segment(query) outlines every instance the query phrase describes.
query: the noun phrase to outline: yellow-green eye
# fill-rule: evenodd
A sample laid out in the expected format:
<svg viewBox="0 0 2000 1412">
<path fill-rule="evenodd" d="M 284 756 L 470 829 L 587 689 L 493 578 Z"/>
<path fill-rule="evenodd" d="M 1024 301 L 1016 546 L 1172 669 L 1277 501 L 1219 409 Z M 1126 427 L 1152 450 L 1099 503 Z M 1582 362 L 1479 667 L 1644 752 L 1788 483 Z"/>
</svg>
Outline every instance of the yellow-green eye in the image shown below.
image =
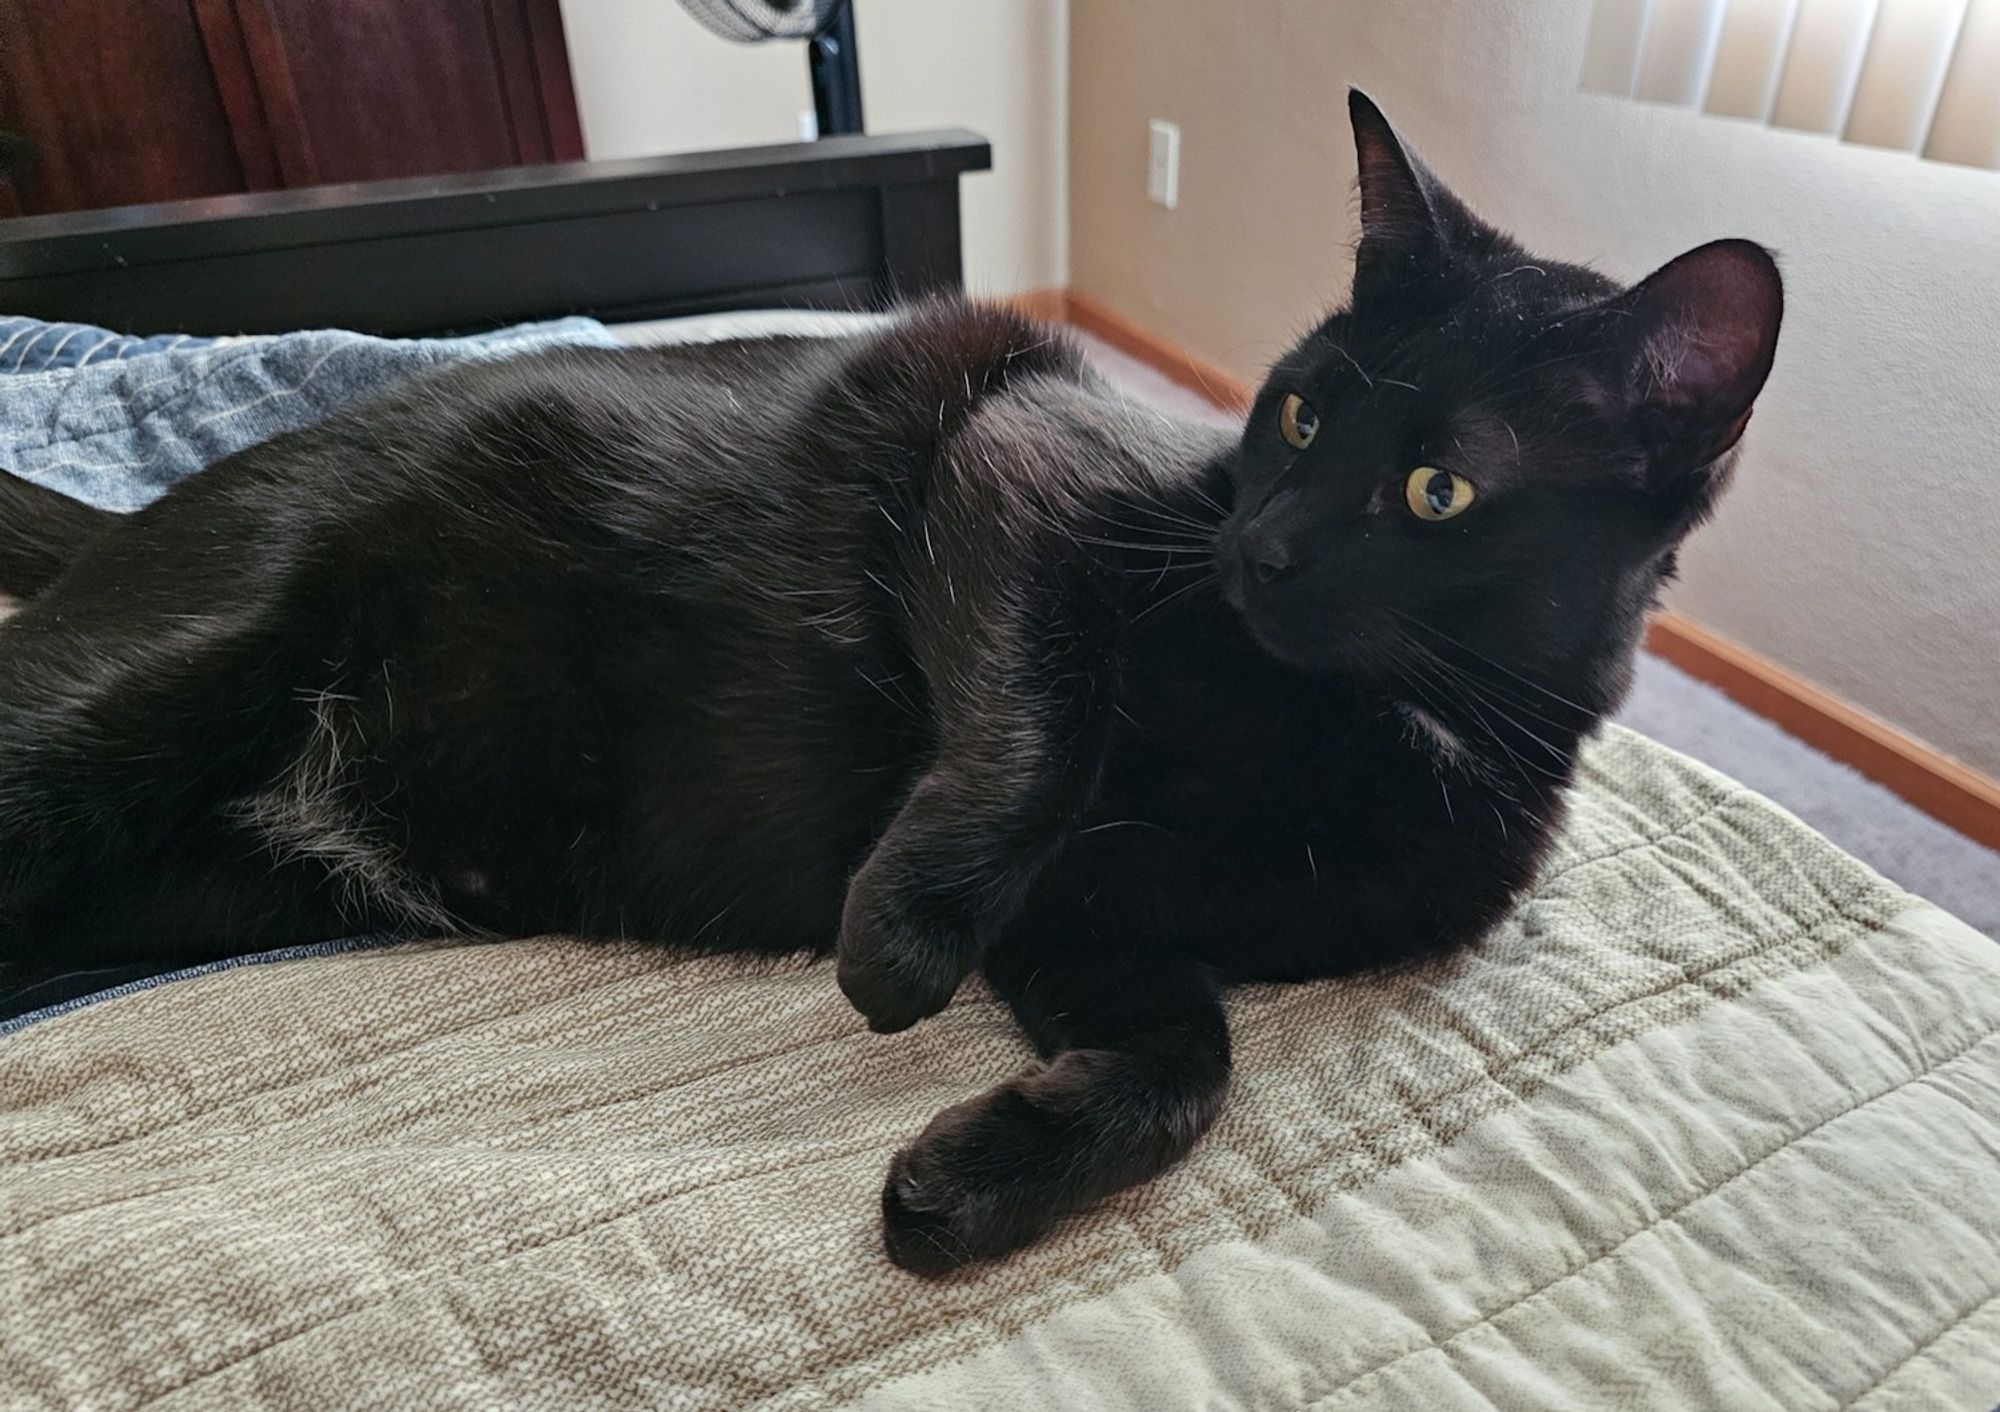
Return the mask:
<svg viewBox="0 0 2000 1412">
<path fill-rule="evenodd" d="M 1471 482 L 1452 472 L 1432 467 L 1419 467 L 1411 472 L 1405 483 L 1406 500 L 1410 511 L 1420 519 L 1433 522 L 1450 519 L 1470 507 L 1476 497 L 1476 490 Z"/>
<path fill-rule="evenodd" d="M 1306 449 L 1313 441 L 1319 429 L 1319 418 L 1312 406 L 1296 394 L 1288 394 L 1281 405 L 1280 428 L 1285 441 L 1298 450 Z"/>
</svg>

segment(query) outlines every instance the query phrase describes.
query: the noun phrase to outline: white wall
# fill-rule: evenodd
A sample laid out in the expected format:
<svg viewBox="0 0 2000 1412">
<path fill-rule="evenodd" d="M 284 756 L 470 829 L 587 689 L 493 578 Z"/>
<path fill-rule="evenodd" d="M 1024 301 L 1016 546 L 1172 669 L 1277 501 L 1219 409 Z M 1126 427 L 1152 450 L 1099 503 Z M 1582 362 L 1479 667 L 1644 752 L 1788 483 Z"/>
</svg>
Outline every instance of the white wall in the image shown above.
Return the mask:
<svg viewBox="0 0 2000 1412">
<path fill-rule="evenodd" d="M 1534 249 L 1635 278 L 1688 246 L 1719 236 L 1752 236 L 1781 251 L 1791 298 L 1778 366 L 1749 435 L 1738 482 L 1715 521 L 1693 538 L 1673 605 L 1990 773 L 2000 774 L 2000 176 L 1576 92 L 1589 5 L 1576 0 L 1077 0 L 1071 39 L 1073 284 L 1249 376 L 1346 286 L 1355 232 L 1344 85 L 1362 83 L 1449 184 Z M 1147 116 L 1177 118 L 1184 126 L 1180 210 L 1165 213 L 1143 198 L 1143 130 Z"/>
<path fill-rule="evenodd" d="M 866 122 L 873 133 L 957 126 L 980 132 L 994 144 L 994 171 L 963 179 L 967 285 L 977 292 L 1005 294 L 1067 283 L 1067 57 L 1069 0 L 859 0 L 856 14 Z M 587 153 L 597 159 L 797 140 L 797 114 L 812 107 L 803 46 L 795 44 L 734 45 L 708 34 L 673 0 L 561 0 Z"/>
</svg>

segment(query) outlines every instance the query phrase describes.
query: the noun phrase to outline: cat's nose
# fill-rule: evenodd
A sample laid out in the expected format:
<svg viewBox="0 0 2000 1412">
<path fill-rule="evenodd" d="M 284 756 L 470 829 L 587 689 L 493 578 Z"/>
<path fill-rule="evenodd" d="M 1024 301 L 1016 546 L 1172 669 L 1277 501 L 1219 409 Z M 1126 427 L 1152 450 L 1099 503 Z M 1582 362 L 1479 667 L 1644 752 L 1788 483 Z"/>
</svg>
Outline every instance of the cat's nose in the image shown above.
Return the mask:
<svg viewBox="0 0 2000 1412">
<path fill-rule="evenodd" d="M 1248 551 L 1251 570 L 1260 583 L 1270 584 L 1288 576 L 1297 568 L 1294 557 L 1280 538 L 1266 537 L 1253 544 Z"/>
</svg>

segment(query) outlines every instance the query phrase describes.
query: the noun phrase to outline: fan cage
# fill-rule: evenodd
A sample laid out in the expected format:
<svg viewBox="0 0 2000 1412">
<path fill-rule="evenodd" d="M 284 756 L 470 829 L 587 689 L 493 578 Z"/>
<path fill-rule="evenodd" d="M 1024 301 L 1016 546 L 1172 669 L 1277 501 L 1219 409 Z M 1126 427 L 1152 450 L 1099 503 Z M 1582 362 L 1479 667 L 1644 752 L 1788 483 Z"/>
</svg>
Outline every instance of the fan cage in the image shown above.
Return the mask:
<svg viewBox="0 0 2000 1412">
<path fill-rule="evenodd" d="M 814 39 L 828 29 L 847 5 L 847 0 L 682 0 L 683 7 L 708 30 L 734 42 L 753 43 L 777 39 Z"/>
</svg>

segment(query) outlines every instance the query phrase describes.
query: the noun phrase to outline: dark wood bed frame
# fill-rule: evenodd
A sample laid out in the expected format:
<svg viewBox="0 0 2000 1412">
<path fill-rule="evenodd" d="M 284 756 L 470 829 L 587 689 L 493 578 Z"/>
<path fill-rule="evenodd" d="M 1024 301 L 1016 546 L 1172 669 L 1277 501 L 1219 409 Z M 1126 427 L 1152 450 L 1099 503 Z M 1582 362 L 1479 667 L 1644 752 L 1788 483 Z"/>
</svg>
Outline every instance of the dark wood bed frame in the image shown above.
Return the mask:
<svg viewBox="0 0 2000 1412">
<path fill-rule="evenodd" d="M 901 135 L 834 137 L 819 142 L 327 187 L 0 221 L 0 312 L 96 324 L 129 332 L 258 333 L 329 326 L 397 336 L 467 330 L 575 313 L 626 321 L 752 307 L 876 308 L 894 299 L 959 287 L 962 280 L 958 177 L 991 167 L 990 145 L 972 132 L 948 130 Z"/>
</svg>

